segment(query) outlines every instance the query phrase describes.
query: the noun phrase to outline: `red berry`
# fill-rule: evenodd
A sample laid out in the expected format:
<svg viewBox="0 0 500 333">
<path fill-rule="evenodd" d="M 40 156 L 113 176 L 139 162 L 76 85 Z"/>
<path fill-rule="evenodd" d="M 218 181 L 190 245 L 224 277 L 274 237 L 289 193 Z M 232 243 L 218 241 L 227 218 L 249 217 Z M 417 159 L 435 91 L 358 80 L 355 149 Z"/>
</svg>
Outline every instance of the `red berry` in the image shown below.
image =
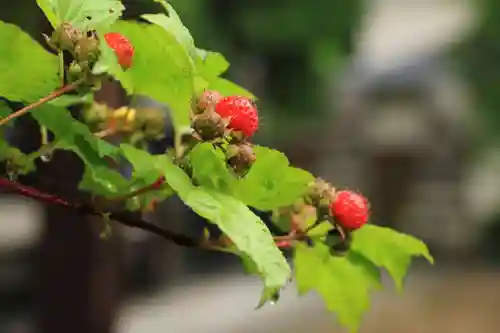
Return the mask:
<svg viewBox="0 0 500 333">
<path fill-rule="evenodd" d="M 330 210 L 332 215 L 341 226 L 350 230 L 355 230 L 360 228 L 367 223 L 369 215 L 369 207 L 368 200 L 360 194 L 350 191 L 340 191 L 336 193 L 336 199 L 330 206 Z"/>
<path fill-rule="evenodd" d="M 256 106 L 250 99 L 242 96 L 230 96 L 222 99 L 215 105 L 215 112 L 219 114 L 221 117 L 229 119 L 228 128 L 237 131 L 241 132 L 248 137 L 251 137 L 259 127 L 259 120 Z"/>
<path fill-rule="evenodd" d="M 127 69 L 131 67 L 134 54 L 134 48 L 129 40 L 119 33 L 111 32 L 113 33 L 108 33 L 104 35 L 104 37 L 107 43 L 114 51 L 122 68 Z"/>
</svg>

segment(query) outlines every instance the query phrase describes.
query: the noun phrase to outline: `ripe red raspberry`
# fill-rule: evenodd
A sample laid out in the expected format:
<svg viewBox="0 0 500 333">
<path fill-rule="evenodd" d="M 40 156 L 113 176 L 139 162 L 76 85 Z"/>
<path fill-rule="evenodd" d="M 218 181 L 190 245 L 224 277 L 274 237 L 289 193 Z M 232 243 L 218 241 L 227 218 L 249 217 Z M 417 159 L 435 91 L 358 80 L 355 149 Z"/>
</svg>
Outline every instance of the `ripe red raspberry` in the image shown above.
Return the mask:
<svg viewBox="0 0 500 333">
<path fill-rule="evenodd" d="M 259 122 L 257 109 L 253 102 L 248 98 L 241 96 L 229 96 L 220 100 L 215 107 L 215 112 L 219 114 L 221 117 L 229 119 L 228 128 L 233 130 L 242 132 L 246 137 L 251 137 L 259 127 Z"/>
<path fill-rule="evenodd" d="M 350 191 L 340 191 L 336 193 L 336 198 L 334 202 L 330 204 L 330 211 L 333 217 L 335 218 L 337 223 L 348 230 L 355 230 L 361 228 L 368 221 L 369 213 L 369 207 L 368 200 L 360 194 Z"/>
<path fill-rule="evenodd" d="M 129 40 L 119 33 L 111 32 L 113 33 L 108 33 L 104 35 L 104 37 L 107 43 L 114 51 L 122 68 L 127 69 L 131 67 L 134 54 L 134 48 Z"/>
</svg>

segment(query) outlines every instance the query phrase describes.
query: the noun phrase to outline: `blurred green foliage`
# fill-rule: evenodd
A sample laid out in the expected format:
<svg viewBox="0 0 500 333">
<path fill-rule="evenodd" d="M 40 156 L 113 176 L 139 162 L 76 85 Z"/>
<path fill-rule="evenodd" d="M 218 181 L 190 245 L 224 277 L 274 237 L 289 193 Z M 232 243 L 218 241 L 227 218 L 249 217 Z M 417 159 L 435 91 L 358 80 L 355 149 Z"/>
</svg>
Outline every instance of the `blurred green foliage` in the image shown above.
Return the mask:
<svg viewBox="0 0 500 333">
<path fill-rule="evenodd" d="M 479 8 L 480 20 L 479 25 L 472 35 L 468 38 L 455 49 L 453 51 L 453 56 L 472 88 L 479 117 L 479 124 L 482 131 L 479 134 L 482 141 L 487 144 L 491 144 L 491 139 L 500 139 L 500 94 L 498 93 L 500 89 L 500 1 L 496 0 L 477 0 L 475 4 Z"/>
<path fill-rule="evenodd" d="M 273 114 L 266 116 L 300 120 L 329 111 L 324 107 L 325 80 L 331 76 L 335 66 L 339 65 L 353 49 L 353 33 L 357 27 L 362 13 L 361 1 L 357 0 L 344 1 L 340 0 L 320 1 L 282 0 L 200 0 L 196 1 L 175 0 L 171 2 L 191 32 L 199 47 L 221 51 L 233 64 L 233 71 L 229 71 L 230 78 L 238 80 L 234 74 L 239 62 L 250 57 L 258 57 L 267 69 L 265 92 L 256 92 L 264 109 L 272 110 Z"/>
</svg>

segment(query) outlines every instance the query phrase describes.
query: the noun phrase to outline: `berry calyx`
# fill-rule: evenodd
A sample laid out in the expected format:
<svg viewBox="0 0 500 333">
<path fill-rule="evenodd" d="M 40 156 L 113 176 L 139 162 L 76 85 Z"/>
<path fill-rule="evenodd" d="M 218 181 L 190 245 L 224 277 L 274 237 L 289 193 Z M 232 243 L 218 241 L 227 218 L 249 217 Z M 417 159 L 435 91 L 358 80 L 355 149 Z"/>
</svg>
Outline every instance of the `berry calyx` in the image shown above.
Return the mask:
<svg viewBox="0 0 500 333">
<path fill-rule="evenodd" d="M 252 100 L 246 97 L 240 96 L 229 96 L 220 100 L 215 107 L 215 112 L 219 114 L 221 117 L 229 119 L 228 129 L 241 132 L 247 137 L 251 137 L 255 133 L 259 126 L 259 121 L 257 109 Z"/>
<path fill-rule="evenodd" d="M 355 230 L 360 228 L 367 223 L 369 215 L 369 207 L 368 200 L 360 194 L 350 191 L 345 190 L 336 192 L 336 199 L 331 203 L 330 208 L 331 215 L 334 217 L 337 223 L 346 229 L 351 230 Z"/>
<path fill-rule="evenodd" d="M 209 108 L 214 106 L 222 99 L 222 95 L 217 91 L 209 90 L 205 90 L 205 91 L 198 96 L 198 97 L 193 100 L 193 110 L 195 115 L 203 113 L 203 112 Z"/>
<path fill-rule="evenodd" d="M 256 156 L 251 144 L 246 142 L 234 145 L 232 144 L 228 146 L 226 154 L 227 159 L 228 163 L 237 174 L 241 176 L 245 175 L 256 160 Z"/>
<path fill-rule="evenodd" d="M 111 32 L 113 33 L 108 33 L 103 36 L 109 46 L 113 49 L 115 53 L 118 58 L 118 61 L 122 68 L 127 69 L 131 67 L 134 54 L 134 48 L 129 40 L 119 33 Z"/>
</svg>

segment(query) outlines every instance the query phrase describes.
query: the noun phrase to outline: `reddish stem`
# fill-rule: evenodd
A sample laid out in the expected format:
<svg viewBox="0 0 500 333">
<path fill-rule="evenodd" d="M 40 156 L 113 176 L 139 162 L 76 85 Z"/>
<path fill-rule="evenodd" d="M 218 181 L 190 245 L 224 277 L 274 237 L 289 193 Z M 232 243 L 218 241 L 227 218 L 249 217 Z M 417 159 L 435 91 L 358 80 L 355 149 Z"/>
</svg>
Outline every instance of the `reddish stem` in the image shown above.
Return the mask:
<svg viewBox="0 0 500 333">
<path fill-rule="evenodd" d="M 17 118 L 27 113 L 31 110 L 62 95 L 68 92 L 75 90 L 84 80 L 79 80 L 72 83 L 62 87 L 48 95 L 49 96 L 44 97 L 33 103 L 21 109 L 14 112 L 8 116 L 4 118 L 0 119 L 0 126 L 1 126 L 16 118 Z"/>
</svg>

